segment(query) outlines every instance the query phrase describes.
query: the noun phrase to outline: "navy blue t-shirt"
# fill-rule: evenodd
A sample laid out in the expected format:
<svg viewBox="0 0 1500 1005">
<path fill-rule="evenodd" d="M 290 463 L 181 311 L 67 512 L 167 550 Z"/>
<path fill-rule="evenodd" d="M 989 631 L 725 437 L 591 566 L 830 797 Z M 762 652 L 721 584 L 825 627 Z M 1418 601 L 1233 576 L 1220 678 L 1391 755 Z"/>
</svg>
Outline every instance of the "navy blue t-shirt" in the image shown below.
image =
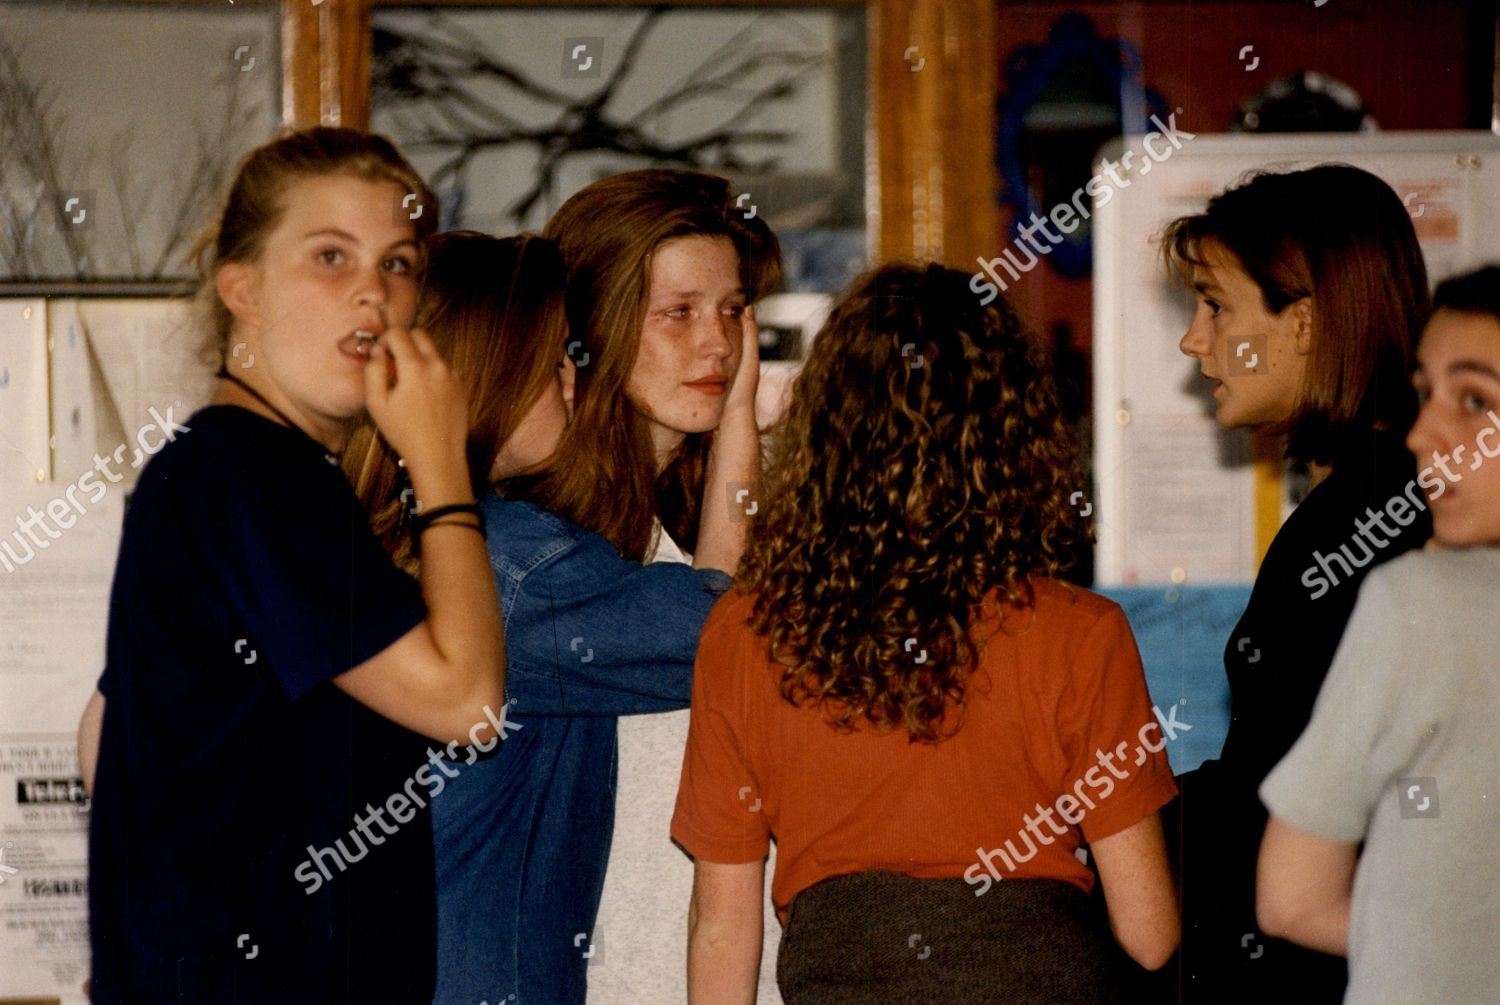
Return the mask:
<svg viewBox="0 0 1500 1005">
<path fill-rule="evenodd" d="M 430 742 L 360 705 L 330 682 L 409 632 L 426 617 L 419 587 L 386 558 L 344 476 L 309 437 L 237 406 L 209 406 L 145 467 L 128 510 L 111 599 L 106 666 L 99 684 L 106 701 L 90 831 L 90 896 L 94 1002 L 429 1002 L 433 989 L 435 902 L 428 788 L 411 782 L 424 766 Z M 405 821 L 368 814 L 403 791 L 417 799 Z"/>
</svg>

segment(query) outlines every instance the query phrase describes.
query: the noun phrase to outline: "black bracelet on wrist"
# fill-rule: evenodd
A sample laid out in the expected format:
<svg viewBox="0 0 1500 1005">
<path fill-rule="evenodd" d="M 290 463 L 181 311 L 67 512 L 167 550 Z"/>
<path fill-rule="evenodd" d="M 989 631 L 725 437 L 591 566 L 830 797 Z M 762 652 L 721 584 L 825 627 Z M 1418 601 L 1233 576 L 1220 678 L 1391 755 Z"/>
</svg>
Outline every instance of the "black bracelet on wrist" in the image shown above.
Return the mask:
<svg viewBox="0 0 1500 1005">
<path fill-rule="evenodd" d="M 424 523 L 418 530 L 419 534 L 433 527 L 440 526 L 456 526 L 468 528 L 479 533 L 483 539 L 487 541 L 487 532 L 482 523 L 476 524 L 461 520 L 433 520 Z"/>
<path fill-rule="evenodd" d="M 423 510 L 415 514 L 412 519 L 412 532 L 414 537 L 418 536 L 438 518 L 457 513 L 465 513 L 475 516 L 482 528 L 484 521 L 484 517 L 477 503 L 469 503 L 467 504 L 453 504 L 436 507 L 430 510 Z"/>
<path fill-rule="evenodd" d="M 477 503 L 468 503 L 466 504 L 450 504 L 419 512 L 416 516 L 416 521 L 429 523 L 433 520 L 443 516 L 455 513 L 469 513 L 483 521 L 483 513 Z"/>
</svg>

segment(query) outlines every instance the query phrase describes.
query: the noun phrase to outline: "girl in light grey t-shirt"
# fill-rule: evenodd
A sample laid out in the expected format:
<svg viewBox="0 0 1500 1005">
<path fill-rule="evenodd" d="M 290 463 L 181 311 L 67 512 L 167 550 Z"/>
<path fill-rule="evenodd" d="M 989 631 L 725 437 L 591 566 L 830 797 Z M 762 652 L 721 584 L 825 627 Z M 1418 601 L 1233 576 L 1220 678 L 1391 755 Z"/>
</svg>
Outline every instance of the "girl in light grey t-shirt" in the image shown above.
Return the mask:
<svg viewBox="0 0 1500 1005">
<path fill-rule="evenodd" d="M 1345 1003 L 1500 1002 L 1500 792 L 1494 777 L 1500 762 L 1500 624 L 1495 601 L 1500 595 L 1500 268 L 1492 266 L 1441 284 L 1434 297 L 1435 313 L 1422 336 L 1413 380 L 1423 407 L 1407 442 L 1422 469 L 1417 479 L 1433 517 L 1433 544 L 1370 573 L 1305 733 L 1259 789 L 1271 814 L 1260 856 L 1257 883 L 1257 916 L 1264 932 L 1349 958 L 1350 980 Z"/>
</svg>

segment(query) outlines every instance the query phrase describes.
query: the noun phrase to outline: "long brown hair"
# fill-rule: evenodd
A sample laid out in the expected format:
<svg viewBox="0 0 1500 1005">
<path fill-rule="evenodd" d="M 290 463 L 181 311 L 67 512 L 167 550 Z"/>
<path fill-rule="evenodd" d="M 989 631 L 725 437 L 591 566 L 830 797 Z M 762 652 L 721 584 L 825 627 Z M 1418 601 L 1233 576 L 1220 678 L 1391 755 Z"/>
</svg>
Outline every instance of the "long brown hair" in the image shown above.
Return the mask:
<svg viewBox="0 0 1500 1005">
<path fill-rule="evenodd" d="M 467 454 L 476 497 L 489 490 L 489 473 L 502 447 L 550 381 L 556 381 L 567 335 L 563 293 L 566 273 L 554 243 L 531 234 L 501 239 L 468 230 L 439 234 L 429 242 L 426 282 L 415 325 L 428 331 L 443 358 L 465 385 L 470 409 Z M 400 498 L 405 485 L 396 457 L 371 425 L 357 429 L 345 451 L 345 468 L 371 517 L 372 527 L 395 560 L 410 572 L 416 567 L 408 523 L 402 515 L 411 500 Z M 538 498 L 538 503 L 572 518 L 551 499 Z"/>
<path fill-rule="evenodd" d="M 660 518 L 667 532 L 688 551 L 695 548 L 711 433 L 689 435 L 658 475 L 647 418 L 625 395 L 626 382 L 635 363 L 647 305 L 653 253 L 664 241 L 687 236 L 729 237 L 738 251 L 743 285 L 751 302 L 774 290 L 781 276 L 780 243 L 762 220 L 737 204 L 726 179 L 694 171 L 650 169 L 616 175 L 589 185 L 568 199 L 548 222 L 543 234 L 557 241 L 568 269 L 567 309 L 571 338 L 569 355 L 578 363 L 574 417 L 567 441 L 538 489 L 562 511 L 581 515 L 577 522 L 609 539 L 626 558 L 642 559 L 649 545 L 654 516 Z"/>
<path fill-rule="evenodd" d="M 1015 609 L 1033 603 L 1031 576 L 1060 573 L 1089 529 L 1066 500 L 1082 483 L 1074 443 L 1043 353 L 1003 297 L 984 307 L 967 290 L 967 275 L 941 265 L 888 264 L 862 277 L 835 305 L 793 387 L 787 411 L 774 430 L 772 456 L 761 493 L 762 513 L 753 524 L 738 576 L 740 588 L 756 595 L 750 624 L 781 664 L 780 693 L 795 706 L 820 705 L 837 727 L 851 730 L 862 719 L 879 728 L 904 727 L 913 741 L 935 742 L 957 730 L 978 651 L 968 633 L 990 597 Z"/>
<path fill-rule="evenodd" d="M 319 127 L 289 132 L 247 153 L 240 163 L 218 218 L 201 233 L 189 254 L 198 278 L 200 307 L 207 316 L 210 336 L 204 351 L 222 365 L 234 318 L 218 296 L 213 278 L 224 263 L 258 261 L 268 234 L 276 227 L 283 211 L 282 198 L 289 185 L 301 178 L 336 175 L 395 182 L 413 199 L 411 213 L 419 254 L 434 231 L 439 210 L 437 198 L 391 142 L 382 136 L 346 128 Z"/>
<path fill-rule="evenodd" d="M 1408 381 L 1417 339 L 1431 310 L 1425 264 L 1408 211 L 1394 191 L 1377 176 L 1346 164 L 1327 164 L 1287 173 L 1255 172 L 1210 200 L 1204 212 L 1175 219 L 1165 229 L 1160 242 L 1168 269 L 1179 276 L 1204 265 L 1205 241 L 1226 250 L 1259 288 L 1267 310 L 1277 313 L 1306 296 L 1314 301 L 1313 345 L 1298 407 L 1278 431 L 1288 434 L 1288 456 L 1302 461 L 1335 464 L 1353 451 L 1367 451 L 1374 433 L 1404 434 L 1416 416 L 1416 402 Z"/>
</svg>

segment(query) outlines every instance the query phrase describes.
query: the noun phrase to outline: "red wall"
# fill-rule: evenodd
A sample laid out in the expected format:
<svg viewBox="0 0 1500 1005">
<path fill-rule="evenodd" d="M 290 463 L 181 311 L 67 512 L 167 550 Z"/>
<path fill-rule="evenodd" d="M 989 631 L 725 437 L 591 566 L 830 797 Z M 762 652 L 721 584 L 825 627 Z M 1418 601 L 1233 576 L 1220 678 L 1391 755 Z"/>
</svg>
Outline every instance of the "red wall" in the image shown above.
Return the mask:
<svg viewBox="0 0 1500 1005">
<path fill-rule="evenodd" d="M 1053 22 L 1069 12 L 1087 14 L 1101 38 L 1128 40 L 1141 55 L 1143 84 L 1164 96 L 1167 107 L 1184 109 L 1177 122 L 1186 131 L 1207 133 L 1227 131 L 1242 101 L 1263 89 L 1274 78 L 1301 70 L 1315 70 L 1342 80 L 1357 91 L 1383 130 L 1465 128 L 1469 23 L 1462 0 L 1405 0 L 1328 0 L 1319 8 L 1310 0 L 1271 2 L 1001 3 L 998 8 L 1002 89 L 1006 60 L 1017 47 L 1043 43 Z M 1060 322 L 1071 327 L 1073 345 L 1086 353 L 1091 343 L 1091 279 L 1065 280 L 1045 265 L 1011 287 L 1007 295 L 1040 332 Z M 1249 44 L 1261 62 L 1249 73 L 1238 52 Z M 1493 46 L 1493 18 L 1488 35 L 1480 49 Z M 1005 241 L 997 234 L 996 255 Z"/>
</svg>

